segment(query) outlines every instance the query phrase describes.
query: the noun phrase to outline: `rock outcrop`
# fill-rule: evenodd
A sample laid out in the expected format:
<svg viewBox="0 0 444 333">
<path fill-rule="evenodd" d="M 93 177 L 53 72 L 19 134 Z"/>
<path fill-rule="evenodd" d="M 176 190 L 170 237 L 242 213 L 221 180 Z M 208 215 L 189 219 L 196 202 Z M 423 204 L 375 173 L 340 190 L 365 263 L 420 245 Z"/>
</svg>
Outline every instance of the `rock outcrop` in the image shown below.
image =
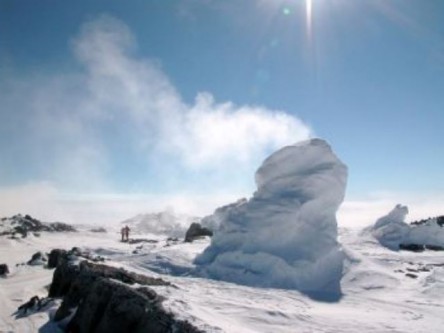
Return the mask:
<svg viewBox="0 0 444 333">
<path fill-rule="evenodd" d="M 41 232 L 74 232 L 77 230 L 69 224 L 58 222 L 48 223 L 42 222 L 28 215 L 23 216 L 19 214 L 13 216 L 10 218 L 2 218 L 0 221 L 0 235 L 6 235 L 13 236 L 19 235 L 23 238 L 27 237 L 29 233 L 37 234 Z"/>
<path fill-rule="evenodd" d="M 161 279 L 138 274 L 119 268 L 83 261 L 79 264 L 74 264 L 67 260 L 62 260 L 55 270 L 52 283 L 49 292 L 49 297 L 63 297 L 63 301 L 56 313 L 54 319 L 58 321 L 67 317 L 75 312 L 65 329 L 70 332 L 104 332 L 108 333 L 119 332 L 174 332 L 195 333 L 202 332 L 186 321 L 178 320 L 170 313 L 165 310 L 162 305 L 162 300 L 152 287 L 159 286 L 170 286 L 170 283 Z"/>
</svg>

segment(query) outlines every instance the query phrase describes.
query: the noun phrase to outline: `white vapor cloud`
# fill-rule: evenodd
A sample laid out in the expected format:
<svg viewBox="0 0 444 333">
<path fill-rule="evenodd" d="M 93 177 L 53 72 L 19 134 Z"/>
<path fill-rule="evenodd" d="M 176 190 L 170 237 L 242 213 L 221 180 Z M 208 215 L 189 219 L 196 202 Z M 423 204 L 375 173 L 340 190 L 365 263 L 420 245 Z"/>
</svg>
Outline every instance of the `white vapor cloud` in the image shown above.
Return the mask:
<svg viewBox="0 0 444 333">
<path fill-rule="evenodd" d="M 220 163 L 228 160 L 232 163 L 250 163 L 258 157 L 264 158 L 267 153 L 284 145 L 289 144 L 308 138 L 311 133 L 310 128 L 297 118 L 286 113 L 255 106 L 237 106 L 230 102 L 217 104 L 209 92 L 198 93 L 194 105 L 186 105 L 173 85 L 155 62 L 144 59 L 138 59 L 130 54 L 135 50 L 135 41 L 127 27 L 121 22 L 105 16 L 84 25 L 80 35 L 73 44 L 76 55 L 88 70 L 88 86 L 94 98 L 95 109 L 102 110 L 110 117 L 115 117 L 122 113 L 129 117 L 135 128 L 139 130 L 138 136 L 143 138 L 144 148 L 152 148 L 175 155 L 188 167 L 219 167 Z"/>
<path fill-rule="evenodd" d="M 0 97 L 2 104 L 0 115 L 0 132 L 13 143 L 0 142 L 0 154 L 4 160 L 0 164 L 0 194 L 9 204 L 0 206 L 0 215 L 33 211 L 43 217 L 47 216 L 71 219 L 71 214 L 63 215 L 69 205 L 63 198 L 64 193 L 92 194 L 97 193 L 118 193 L 122 187 L 127 191 L 138 182 L 138 178 L 154 174 L 153 184 L 174 184 L 174 179 L 181 178 L 182 192 L 186 190 L 186 175 L 192 175 L 188 197 L 196 198 L 206 207 L 211 200 L 202 200 L 212 195 L 234 199 L 244 194 L 245 184 L 238 184 L 245 179 L 252 180 L 259 163 L 271 152 L 285 145 L 309 138 L 312 134 L 310 127 L 293 115 L 261 106 L 237 105 L 231 101 L 217 102 L 210 92 L 198 92 L 194 102 L 187 104 L 156 60 L 142 58 L 138 52 L 136 39 L 124 23 L 112 17 L 104 15 L 82 25 L 80 33 L 69 42 L 79 66 L 53 74 L 45 72 L 25 76 L 13 75 L 0 78 Z M 173 202 L 180 206 L 193 205 L 184 195 L 156 195 L 146 188 L 146 194 L 152 202 L 158 202 L 154 197 Z M 148 170 L 157 168 L 153 173 L 129 174 L 124 165 L 139 164 L 142 159 Z M 37 193 L 35 199 L 25 200 L 26 191 Z M 128 214 L 131 206 L 140 213 L 139 206 L 126 204 Z M 198 188 L 204 182 L 206 193 Z M 211 190 L 212 180 L 218 188 Z M 233 196 L 217 195 L 231 192 Z M 43 212 L 45 206 L 50 214 Z"/>
</svg>

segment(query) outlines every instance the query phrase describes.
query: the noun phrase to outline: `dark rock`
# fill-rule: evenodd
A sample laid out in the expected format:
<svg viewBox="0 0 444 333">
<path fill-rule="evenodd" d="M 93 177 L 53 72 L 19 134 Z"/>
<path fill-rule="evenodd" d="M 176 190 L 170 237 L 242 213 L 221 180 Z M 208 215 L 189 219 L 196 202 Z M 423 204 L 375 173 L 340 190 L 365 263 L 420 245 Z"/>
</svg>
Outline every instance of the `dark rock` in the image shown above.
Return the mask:
<svg viewBox="0 0 444 333">
<path fill-rule="evenodd" d="M 0 264 L 0 276 L 7 276 L 5 275 L 9 274 L 9 269 L 7 265 L 8 264 Z"/>
<path fill-rule="evenodd" d="M 153 290 L 147 293 L 140 290 L 131 289 L 124 285 L 105 279 L 98 279 L 91 287 L 90 291 L 80 305 L 75 315 L 68 325 L 67 330 L 74 332 L 118 333 L 119 332 L 150 332 L 154 333 L 169 332 L 201 332 L 188 323 L 174 319 L 173 315 L 165 311 Z"/>
<path fill-rule="evenodd" d="M 415 252 L 422 252 L 425 250 L 440 251 L 444 251 L 444 247 L 435 245 L 421 244 L 400 244 L 399 249 L 401 250 L 405 250 Z"/>
<path fill-rule="evenodd" d="M 161 305 L 162 300 L 153 289 L 147 287 L 131 288 L 127 284 L 137 283 L 143 285 L 170 285 L 166 281 L 126 271 L 124 269 L 94 264 L 83 261 L 78 266 L 68 262 L 64 262 L 58 266 L 55 272 L 49 295 L 53 297 L 63 296 L 63 301 L 55 316 L 55 320 L 60 320 L 66 317 L 77 306 L 77 310 L 67 327 L 67 331 L 72 332 L 187 332 L 193 333 L 200 331 L 189 323 L 175 319 L 173 315 L 165 310 Z"/>
<path fill-rule="evenodd" d="M 49 223 L 49 230 L 46 231 L 55 232 L 76 232 L 77 230 L 72 226 L 68 224 L 60 222 Z"/>
<path fill-rule="evenodd" d="M 430 268 L 429 268 L 426 266 L 419 268 L 418 271 L 423 272 L 430 272 L 431 271 Z"/>
<path fill-rule="evenodd" d="M 40 310 L 42 306 L 40 298 L 38 296 L 34 296 L 30 298 L 30 300 L 23 304 L 18 307 L 18 311 L 22 311 L 24 315 L 25 314 L 26 314 L 28 310 L 34 310 L 34 306 L 35 308 L 37 305 L 37 309 Z"/>
<path fill-rule="evenodd" d="M 435 220 L 437 224 L 441 227 L 444 227 L 444 216 L 439 216 L 437 217 L 433 217 L 435 218 L 430 217 L 426 219 L 419 220 L 417 221 L 411 222 L 411 225 L 417 225 L 415 226 L 423 225 L 427 223 L 432 220 Z"/>
<path fill-rule="evenodd" d="M 61 297 L 66 295 L 72 286 L 75 280 L 78 276 L 80 272 L 80 267 L 77 265 L 73 265 L 66 261 L 59 264 L 54 272 L 52 282 L 49 289 L 49 297 Z"/>
<path fill-rule="evenodd" d="M 185 242 L 190 242 L 194 241 L 194 240 L 204 236 L 208 236 L 212 237 L 213 233 L 212 231 L 206 228 L 201 226 L 200 224 L 195 222 L 196 223 L 192 223 L 186 233 L 185 240 Z"/>
<path fill-rule="evenodd" d="M 400 250 L 403 250 L 415 252 L 421 252 L 425 250 L 425 246 L 420 244 L 400 244 L 399 247 Z"/>
<path fill-rule="evenodd" d="M 406 273 L 405 276 L 416 279 L 418 276 L 416 274 L 410 273 Z"/>
<path fill-rule="evenodd" d="M 444 251 L 444 247 L 435 245 L 425 245 L 425 247 L 427 250 L 438 251 Z"/>
<path fill-rule="evenodd" d="M 43 265 L 47 260 L 47 258 L 45 254 L 39 251 L 32 255 L 31 259 L 26 263 L 29 265 Z"/>
<path fill-rule="evenodd" d="M 131 238 L 133 239 L 129 239 L 128 242 L 130 244 L 149 243 L 154 244 L 158 243 L 158 240 L 146 239 L 137 239 Z"/>
<path fill-rule="evenodd" d="M 49 255 L 47 268 L 55 268 L 60 264 L 68 260 L 68 255 L 67 251 L 60 249 L 53 249 L 50 253 Z"/>
</svg>

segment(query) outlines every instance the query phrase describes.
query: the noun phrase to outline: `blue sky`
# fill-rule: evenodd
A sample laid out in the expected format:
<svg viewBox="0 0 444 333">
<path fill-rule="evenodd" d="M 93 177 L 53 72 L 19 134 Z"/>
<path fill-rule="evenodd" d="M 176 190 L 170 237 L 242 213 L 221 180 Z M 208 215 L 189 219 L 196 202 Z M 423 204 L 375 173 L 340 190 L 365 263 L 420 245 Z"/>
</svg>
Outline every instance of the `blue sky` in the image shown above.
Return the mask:
<svg viewBox="0 0 444 333">
<path fill-rule="evenodd" d="M 62 212 L 70 202 L 92 205 L 104 198 L 139 203 L 130 205 L 125 213 L 151 207 L 147 202 L 184 207 L 190 204 L 184 197 L 203 200 L 208 208 L 254 191 L 253 175 L 260 162 L 270 153 L 281 146 L 312 136 L 324 137 L 350 169 L 347 203 L 375 200 L 389 202 L 403 200 L 413 205 L 442 198 L 444 187 L 443 163 L 444 91 L 444 3 L 440 0 L 312 0 L 311 25 L 308 27 L 307 0 L 255 0 L 81 1 L 69 2 L 41 0 L 37 2 L 0 0 L 0 188 L 4 197 L 13 198 L 0 211 L 4 215 L 15 209 L 35 211 L 45 204 L 21 199 L 31 189 L 39 196 L 63 203 Z"/>
</svg>

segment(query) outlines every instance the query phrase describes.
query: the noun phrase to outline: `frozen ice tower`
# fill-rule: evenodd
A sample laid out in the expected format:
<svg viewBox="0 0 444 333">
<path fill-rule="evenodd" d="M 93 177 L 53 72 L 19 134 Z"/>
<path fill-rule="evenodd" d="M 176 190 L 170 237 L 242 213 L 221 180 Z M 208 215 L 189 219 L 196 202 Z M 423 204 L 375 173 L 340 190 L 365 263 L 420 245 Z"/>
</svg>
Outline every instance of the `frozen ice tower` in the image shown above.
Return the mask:
<svg viewBox="0 0 444 333">
<path fill-rule="evenodd" d="M 203 275 L 217 279 L 255 286 L 297 289 L 313 297 L 321 299 L 330 299 L 340 296 L 340 280 L 342 275 L 343 255 L 337 240 L 337 230 L 336 213 L 344 198 L 347 179 L 347 167 L 336 157 L 331 148 L 324 140 L 313 139 L 294 145 L 285 147 L 268 157 L 256 172 L 256 180 L 257 190 L 251 199 L 231 206 L 225 210 L 211 244 L 195 261 Z"/>
</svg>

